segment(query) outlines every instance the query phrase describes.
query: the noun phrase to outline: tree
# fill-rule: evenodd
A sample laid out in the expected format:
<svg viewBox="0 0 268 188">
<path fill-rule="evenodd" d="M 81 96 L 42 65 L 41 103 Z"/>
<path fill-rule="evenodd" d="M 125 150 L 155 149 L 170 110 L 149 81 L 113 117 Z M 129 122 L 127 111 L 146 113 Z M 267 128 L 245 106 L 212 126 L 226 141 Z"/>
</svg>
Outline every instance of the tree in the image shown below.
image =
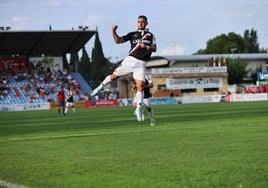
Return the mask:
<svg viewBox="0 0 268 188">
<path fill-rule="evenodd" d="M 243 40 L 241 36 L 232 32 L 231 31 L 228 35 L 222 34 L 221 35 L 214 38 L 215 39 L 211 39 L 207 42 L 207 46 L 206 50 L 207 54 L 219 54 L 230 53 L 232 48 L 236 48 L 238 53 L 243 51 Z"/>
<path fill-rule="evenodd" d="M 67 58 L 65 53 L 63 56 L 63 68 L 64 68 L 68 67 L 68 63 Z"/>
<path fill-rule="evenodd" d="M 69 65 L 75 69 L 77 64 L 79 63 L 79 58 L 78 53 L 71 53 L 70 56 L 70 61 Z"/>
<path fill-rule="evenodd" d="M 252 27 L 251 31 L 247 30 L 245 30 L 243 39 L 244 45 L 244 51 L 242 52 L 247 53 L 258 53 L 260 51 L 259 46 L 258 40 L 257 31 L 255 31 Z"/>
<path fill-rule="evenodd" d="M 111 65 L 108 59 L 104 57 L 104 52 L 103 54 L 102 46 L 100 41 L 98 31 L 95 36 L 94 48 L 92 50 L 92 60 L 91 73 L 90 71 L 91 77 L 92 77 L 94 82 L 98 85 L 100 84 L 102 80 L 106 77 L 106 75 L 110 73 L 110 67 Z"/>
<path fill-rule="evenodd" d="M 241 84 L 248 73 L 248 70 L 247 72 L 246 68 L 248 64 L 249 63 L 242 60 L 239 58 L 235 59 L 227 59 L 228 65 L 227 63 L 228 80 L 228 84 Z"/>
<path fill-rule="evenodd" d="M 82 54 L 79 65 L 79 70 L 83 70 L 84 71 L 88 74 L 90 75 L 91 68 L 91 64 L 90 59 L 86 50 L 85 46 L 83 46 L 82 50 Z"/>
<path fill-rule="evenodd" d="M 260 49 L 259 46 L 257 32 L 252 27 L 251 31 L 247 30 L 245 30 L 244 35 L 243 37 L 233 32 L 228 33 L 228 35 L 224 34 L 219 35 L 214 38 L 207 41 L 207 48 L 198 50 L 195 54 L 227 54 L 231 53 L 231 49 L 236 49 L 235 53 L 257 53 L 265 51 L 263 50 L 265 49 Z"/>
<path fill-rule="evenodd" d="M 208 54 L 206 49 L 200 49 L 195 53 L 192 55 L 203 54 Z"/>
</svg>

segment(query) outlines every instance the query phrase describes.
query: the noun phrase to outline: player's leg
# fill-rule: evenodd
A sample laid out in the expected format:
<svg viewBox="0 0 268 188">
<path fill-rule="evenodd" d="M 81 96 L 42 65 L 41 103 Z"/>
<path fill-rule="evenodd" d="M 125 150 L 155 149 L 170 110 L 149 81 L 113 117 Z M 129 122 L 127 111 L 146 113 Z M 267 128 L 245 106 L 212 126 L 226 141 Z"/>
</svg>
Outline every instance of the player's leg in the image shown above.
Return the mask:
<svg viewBox="0 0 268 188">
<path fill-rule="evenodd" d="M 65 111 L 64 105 L 64 101 L 59 101 L 58 104 L 58 113 L 61 114 L 61 111 L 64 115 L 64 109 Z"/>
<path fill-rule="evenodd" d="M 73 114 L 76 114 L 76 110 L 73 102 L 72 105 Z"/>
<path fill-rule="evenodd" d="M 63 102 L 62 107 L 62 111 L 65 115 L 64 111 L 65 113 L 65 102 Z"/>
<path fill-rule="evenodd" d="M 137 90 L 136 95 L 137 105 L 136 110 L 137 120 L 140 121 L 142 120 L 142 114 L 141 109 L 143 101 L 144 95 L 144 91 L 143 93 L 145 81 L 145 74 L 146 70 L 145 63 L 146 63 L 145 61 L 137 60 L 135 62 L 135 67 L 133 71 L 133 78 L 135 79 Z"/>
<path fill-rule="evenodd" d="M 138 119 L 136 110 L 134 112 L 134 114 L 136 117 L 138 121 L 144 121 L 145 120 L 145 116 L 144 111 L 141 107 L 141 120 Z M 138 107 L 137 106 L 136 94 L 135 92 L 135 96 L 133 100 L 133 105 L 135 109 Z"/>
<path fill-rule="evenodd" d="M 63 100 L 61 105 L 62 111 L 62 113 L 65 114 L 65 102 Z"/>
<path fill-rule="evenodd" d="M 70 103 L 68 102 L 66 102 L 66 105 L 64 114 L 66 115 L 68 111 L 69 106 L 70 108 Z"/>
<path fill-rule="evenodd" d="M 103 88 L 103 87 L 112 81 L 118 79 L 120 76 L 125 75 L 131 72 L 131 67 L 130 69 L 129 64 L 130 64 L 128 58 L 125 58 L 123 62 L 117 67 L 111 75 L 106 76 L 106 77 L 98 87 L 94 89 L 92 93 L 91 92 L 91 96 L 94 96 L 100 92 Z"/>
<path fill-rule="evenodd" d="M 150 102 L 149 98 L 145 98 L 143 101 L 144 105 L 145 105 L 150 117 L 151 125 L 152 126 L 154 126 L 155 122 L 154 117 L 154 113 L 152 108 Z"/>
<path fill-rule="evenodd" d="M 137 105 L 136 96 L 136 92 L 135 95 L 133 99 L 133 105 L 136 110 Z M 136 117 L 136 112 L 134 110 L 134 114 Z"/>
<path fill-rule="evenodd" d="M 148 107 L 147 110 L 149 113 L 151 122 L 151 126 L 154 126 L 155 124 L 154 113 L 152 107 Z"/>
<path fill-rule="evenodd" d="M 136 94 L 137 106 L 135 111 L 136 113 L 137 119 L 138 121 L 142 121 L 142 104 L 143 98 L 144 92 L 143 94 L 144 81 L 142 80 L 136 80 L 137 90 Z"/>
<path fill-rule="evenodd" d="M 58 112 L 60 115 L 61 111 L 61 102 L 59 100 L 58 105 Z M 64 112 L 64 111 L 63 110 L 63 112 Z"/>
<path fill-rule="evenodd" d="M 111 76 L 112 78 L 112 75 L 108 75 L 97 88 L 95 88 L 91 94 L 91 96 L 95 96 L 96 95 L 102 90 L 105 85 L 112 81 Z"/>
</svg>

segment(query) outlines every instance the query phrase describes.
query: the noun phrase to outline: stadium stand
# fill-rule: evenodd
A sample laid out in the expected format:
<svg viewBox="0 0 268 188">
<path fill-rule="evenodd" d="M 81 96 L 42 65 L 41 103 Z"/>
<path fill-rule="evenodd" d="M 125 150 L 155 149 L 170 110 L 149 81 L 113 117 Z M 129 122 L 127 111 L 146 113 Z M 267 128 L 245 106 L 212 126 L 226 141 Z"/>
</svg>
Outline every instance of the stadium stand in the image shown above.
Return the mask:
<svg viewBox="0 0 268 188">
<path fill-rule="evenodd" d="M 74 100 L 83 100 L 85 97 L 85 91 L 92 91 L 91 87 L 85 86 L 87 81 L 83 80 L 79 73 L 73 73 L 65 70 L 57 71 L 40 69 L 32 70 L 32 65 L 28 61 L 30 57 L 41 57 L 45 54 L 49 54 L 49 56 L 63 56 L 66 54 L 76 53 L 94 36 L 97 31 L 93 30 L 84 30 L 50 31 L 15 31 L 9 30 L 9 31 L 0 31 L 0 57 L 3 61 L 0 65 L 0 104 L 13 104 L 36 103 L 55 101 L 57 101 L 57 92 L 61 86 L 68 87 L 72 87 L 75 91 Z M 11 59 L 15 59 L 13 64 L 8 61 Z M 83 91 L 81 91 L 80 85 L 83 86 Z"/>
<path fill-rule="evenodd" d="M 74 98 L 75 101 L 84 100 L 87 93 L 87 91 L 92 91 L 91 87 L 84 81 L 82 76 L 77 72 L 73 73 L 69 73 L 67 70 L 61 71 L 53 72 L 55 71 L 39 73 L 35 71 L 29 74 L 25 73 L 15 74 L 1 75 L 1 87 L 0 104 L 13 104 L 36 103 L 49 102 L 53 101 L 57 101 L 57 92 L 61 87 L 61 86 L 73 88 L 75 93 Z M 79 78 L 79 82 L 84 86 L 86 92 L 80 91 L 80 85 L 73 75 L 77 78 Z"/>
<path fill-rule="evenodd" d="M 73 76 L 80 86 L 80 88 L 81 92 L 85 94 L 93 92 L 92 91 L 92 87 L 87 83 L 89 82 L 86 82 L 83 76 L 78 72 L 72 72 L 72 76 Z"/>
</svg>

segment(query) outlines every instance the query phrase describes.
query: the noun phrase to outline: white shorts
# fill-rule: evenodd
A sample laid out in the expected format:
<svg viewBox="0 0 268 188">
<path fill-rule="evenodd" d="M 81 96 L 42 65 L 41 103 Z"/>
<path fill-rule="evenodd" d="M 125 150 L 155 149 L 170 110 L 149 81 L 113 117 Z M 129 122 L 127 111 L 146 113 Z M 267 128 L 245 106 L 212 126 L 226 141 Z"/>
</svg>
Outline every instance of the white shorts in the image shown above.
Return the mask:
<svg viewBox="0 0 268 188">
<path fill-rule="evenodd" d="M 72 102 L 66 102 L 66 106 L 67 108 L 75 106 L 74 105 L 74 103 Z"/>
<path fill-rule="evenodd" d="M 118 67 L 114 70 L 113 74 L 118 75 L 116 76 L 121 76 L 126 75 L 130 73 L 133 73 L 133 78 L 136 80 L 141 80 L 145 81 L 146 65 L 146 61 L 143 61 L 135 58 L 131 56 L 127 56 Z"/>
</svg>

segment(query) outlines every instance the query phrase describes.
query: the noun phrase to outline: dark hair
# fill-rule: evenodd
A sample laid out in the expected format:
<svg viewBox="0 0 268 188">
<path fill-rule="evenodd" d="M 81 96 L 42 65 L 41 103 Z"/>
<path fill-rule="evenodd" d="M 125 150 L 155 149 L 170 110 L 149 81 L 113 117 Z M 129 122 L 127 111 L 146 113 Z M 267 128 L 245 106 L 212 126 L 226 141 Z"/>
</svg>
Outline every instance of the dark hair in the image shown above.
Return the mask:
<svg viewBox="0 0 268 188">
<path fill-rule="evenodd" d="M 141 18 L 145 19 L 147 22 L 147 17 L 144 15 L 140 15 L 138 18 L 138 19 Z"/>
</svg>

